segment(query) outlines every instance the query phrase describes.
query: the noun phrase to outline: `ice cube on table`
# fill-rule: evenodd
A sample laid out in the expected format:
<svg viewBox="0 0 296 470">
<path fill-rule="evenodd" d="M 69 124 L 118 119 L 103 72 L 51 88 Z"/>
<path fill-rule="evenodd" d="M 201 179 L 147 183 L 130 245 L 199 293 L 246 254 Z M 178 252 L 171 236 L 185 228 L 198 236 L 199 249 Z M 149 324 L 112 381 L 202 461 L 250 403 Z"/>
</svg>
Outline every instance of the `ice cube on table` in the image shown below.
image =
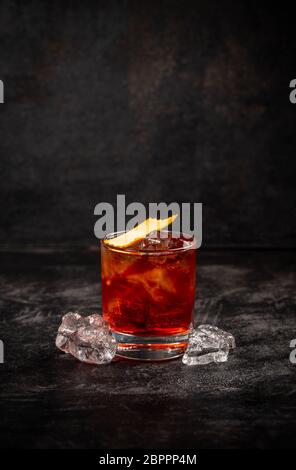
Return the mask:
<svg viewBox="0 0 296 470">
<path fill-rule="evenodd" d="M 216 327 L 209 325 L 201 325 L 196 329 L 191 331 L 189 335 L 189 340 L 187 348 L 182 358 L 182 362 L 187 365 L 201 365 L 213 362 L 219 363 L 227 361 L 230 348 L 234 348 L 235 346 L 234 336 Z"/>
<path fill-rule="evenodd" d="M 60 325 L 56 339 L 56 346 L 64 352 L 69 353 L 69 343 L 71 339 L 78 329 L 79 327 L 84 325 L 84 319 L 79 313 L 75 312 L 69 312 L 63 316 L 61 325 Z"/>
<path fill-rule="evenodd" d="M 74 313 L 70 312 L 63 317 L 62 322 L 58 330 L 56 341 L 56 346 L 63 351 L 72 355 L 83 362 L 95 364 L 102 364 L 111 362 L 116 353 L 116 340 L 112 335 L 108 324 L 101 316 L 95 313 L 86 317 L 82 317 L 79 313 Z"/>
<path fill-rule="evenodd" d="M 236 345 L 234 336 L 230 333 L 218 328 L 218 327 L 212 325 L 206 324 L 202 324 L 204 325 L 199 325 L 197 329 L 201 331 L 214 338 L 219 338 L 223 337 L 228 342 L 230 350 L 231 349 L 235 349 Z"/>
<path fill-rule="evenodd" d="M 79 328 L 69 346 L 69 352 L 80 361 L 93 364 L 103 364 L 111 362 L 116 353 L 116 340 L 112 335 L 108 327 L 104 325 L 98 328 L 94 323 L 92 325 Z"/>
<path fill-rule="evenodd" d="M 103 319 L 101 315 L 94 313 L 84 318 L 84 319 L 85 326 L 93 326 L 99 328 L 105 326 L 107 327 L 107 324 Z"/>
</svg>

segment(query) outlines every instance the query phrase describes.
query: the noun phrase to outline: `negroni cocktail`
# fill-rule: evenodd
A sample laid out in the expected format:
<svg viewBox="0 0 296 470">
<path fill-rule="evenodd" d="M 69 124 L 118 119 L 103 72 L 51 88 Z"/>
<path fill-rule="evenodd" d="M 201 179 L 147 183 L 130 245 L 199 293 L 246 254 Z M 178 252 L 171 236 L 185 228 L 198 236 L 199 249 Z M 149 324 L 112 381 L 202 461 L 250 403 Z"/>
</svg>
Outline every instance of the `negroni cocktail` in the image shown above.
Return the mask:
<svg viewBox="0 0 296 470">
<path fill-rule="evenodd" d="M 145 237 L 135 241 L 127 246 L 112 246 L 112 239 L 117 238 L 119 234 L 112 234 L 102 241 L 102 298 L 104 318 L 109 322 L 112 331 L 118 342 L 118 354 L 131 358 L 157 360 L 175 357 L 183 353 L 188 339 L 188 333 L 192 319 L 195 299 L 196 247 L 194 238 L 189 238 L 182 235 L 169 232 L 160 231 L 152 233 L 148 233 Z"/>
</svg>

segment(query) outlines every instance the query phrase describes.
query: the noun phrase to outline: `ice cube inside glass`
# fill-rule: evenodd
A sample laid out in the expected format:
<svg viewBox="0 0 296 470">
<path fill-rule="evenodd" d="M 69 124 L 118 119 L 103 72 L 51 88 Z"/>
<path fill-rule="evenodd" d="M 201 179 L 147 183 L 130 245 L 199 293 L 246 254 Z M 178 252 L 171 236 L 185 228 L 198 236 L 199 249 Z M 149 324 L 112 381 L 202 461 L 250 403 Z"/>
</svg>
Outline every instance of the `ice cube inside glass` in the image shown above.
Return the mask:
<svg viewBox="0 0 296 470">
<path fill-rule="evenodd" d="M 132 359 L 147 360 L 163 360 L 173 358 L 183 354 L 188 342 L 188 333 L 192 320 L 195 298 L 196 268 L 196 243 L 194 237 L 173 232 L 162 231 L 148 235 L 143 239 L 125 248 L 116 248 L 102 241 L 101 248 L 102 274 L 102 302 L 104 319 L 108 321 L 112 331 L 118 343 L 117 354 Z M 118 236 L 118 233 L 108 235 L 107 239 Z"/>
</svg>

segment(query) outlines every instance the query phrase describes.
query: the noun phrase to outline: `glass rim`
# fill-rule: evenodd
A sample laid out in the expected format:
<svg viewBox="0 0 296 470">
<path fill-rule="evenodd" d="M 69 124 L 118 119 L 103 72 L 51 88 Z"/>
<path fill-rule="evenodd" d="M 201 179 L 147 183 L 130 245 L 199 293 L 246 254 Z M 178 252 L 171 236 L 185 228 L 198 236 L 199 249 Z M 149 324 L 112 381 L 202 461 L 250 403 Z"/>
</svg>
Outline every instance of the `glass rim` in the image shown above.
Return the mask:
<svg viewBox="0 0 296 470">
<path fill-rule="evenodd" d="M 173 254 L 177 252 L 185 252 L 191 250 L 197 250 L 197 242 L 195 237 L 181 232 L 162 230 L 162 232 L 175 234 L 179 235 L 179 237 L 175 237 L 179 239 L 182 234 L 185 238 L 185 241 L 189 244 L 184 246 L 180 247 L 156 251 L 152 251 L 140 249 L 131 249 L 131 247 L 114 247 L 110 245 L 105 245 L 105 240 L 108 240 L 122 234 L 126 233 L 126 231 L 111 232 L 104 237 L 101 241 L 101 245 L 110 250 L 115 252 L 128 254 L 132 255 L 151 256 L 157 256 L 168 255 Z M 186 237 L 188 237 L 188 240 L 186 240 Z"/>
</svg>

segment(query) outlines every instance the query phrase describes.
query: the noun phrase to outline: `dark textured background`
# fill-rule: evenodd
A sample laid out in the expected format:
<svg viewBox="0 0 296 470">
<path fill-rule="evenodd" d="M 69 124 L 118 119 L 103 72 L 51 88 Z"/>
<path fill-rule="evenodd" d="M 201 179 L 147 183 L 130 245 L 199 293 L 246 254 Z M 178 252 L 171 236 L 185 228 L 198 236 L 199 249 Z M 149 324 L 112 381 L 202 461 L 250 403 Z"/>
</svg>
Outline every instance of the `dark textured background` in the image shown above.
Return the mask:
<svg viewBox="0 0 296 470">
<path fill-rule="evenodd" d="M 292 17 L 288 8 L 276 9 L 257 2 L 181 1 L 121 1 L 47 2 L 14 0 L 0 2 L 0 77 L 5 83 L 5 104 L 0 106 L 0 214 L 0 244 L 97 243 L 93 233 L 95 204 L 102 201 L 115 201 L 116 194 L 125 192 L 128 201 L 200 201 L 204 203 L 204 246 L 295 246 L 296 221 L 293 210 L 295 205 L 295 108 L 289 101 L 289 82 L 295 75 L 295 53 Z"/>
<path fill-rule="evenodd" d="M 5 347 L 5 363 L 0 365 L 0 448 L 190 448 L 295 448 L 296 399 L 295 378 L 296 366 L 289 361 L 291 339 L 296 338 L 296 261 L 295 240 L 295 126 L 296 106 L 289 103 L 289 80 L 296 78 L 295 15 L 281 3 L 279 9 L 252 1 L 110 1 L 56 2 L 13 0 L 0 2 L 0 78 L 5 82 L 5 104 L 0 104 L 0 337 Z M 88 246 L 97 243 L 93 233 L 95 204 L 102 201 L 115 202 L 116 194 L 125 193 L 128 201 L 204 202 L 204 246 L 218 249 L 199 252 L 195 322 L 216 324 L 235 335 L 237 347 L 227 363 L 185 368 L 179 360 L 155 364 L 128 363 L 117 360 L 103 367 L 87 366 L 57 351 L 54 341 L 62 312 L 77 310 L 84 314 L 101 310 L 101 289 L 98 252 Z M 255 250 L 226 250 L 230 247 L 259 248 Z M 287 249 L 269 251 L 263 247 Z"/>
</svg>

